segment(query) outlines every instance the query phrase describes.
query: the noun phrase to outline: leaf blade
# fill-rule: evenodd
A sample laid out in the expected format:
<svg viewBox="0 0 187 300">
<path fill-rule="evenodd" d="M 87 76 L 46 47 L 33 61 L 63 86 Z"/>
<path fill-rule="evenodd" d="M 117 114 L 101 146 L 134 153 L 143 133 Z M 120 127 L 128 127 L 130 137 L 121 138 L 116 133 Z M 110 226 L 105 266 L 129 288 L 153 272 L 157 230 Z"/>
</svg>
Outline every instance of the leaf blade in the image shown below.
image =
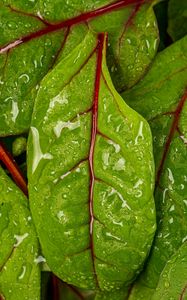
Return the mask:
<svg viewBox="0 0 187 300">
<path fill-rule="evenodd" d="M 123 101 L 113 87 L 106 65 L 105 57 L 106 49 L 106 42 L 98 40 L 97 36 L 89 33 L 83 42 L 64 60 L 59 62 L 55 69 L 45 78 L 39 91 L 34 112 L 32 126 L 37 134 L 37 140 L 42 142 L 37 168 L 32 168 L 33 160 L 36 156 L 36 150 L 33 156 L 33 138 L 30 134 L 28 151 L 29 177 L 29 183 L 31 206 L 43 250 L 49 265 L 60 278 L 67 282 L 84 288 L 110 290 L 120 287 L 132 281 L 141 267 L 151 243 L 155 229 L 154 205 L 152 197 L 154 167 L 152 159 L 151 137 L 149 128 L 146 121 L 125 105 Z M 139 228 L 139 236 L 136 241 L 141 253 L 133 245 L 136 229 Z M 48 226 L 44 230 L 43 223 L 48 215 L 52 215 L 48 219 Z M 133 193 L 133 184 L 136 184 L 137 191 L 129 198 L 128 191 Z M 135 164 L 130 156 L 132 150 L 137 159 Z M 144 222 L 148 225 L 146 232 L 141 230 Z M 134 271 L 129 265 L 130 260 L 136 266 Z M 112 113 L 114 121 L 110 122 L 108 115 Z M 41 213 L 39 217 L 36 213 L 36 204 Z M 131 230 L 131 236 L 126 246 L 126 239 Z M 133 208 L 137 211 L 138 218 L 134 217 Z M 143 202 L 140 209 L 140 201 L 148 203 L 144 208 Z M 144 213 L 149 217 L 144 219 L 140 215 Z M 124 222 L 129 215 L 130 224 Z M 128 132 L 132 125 L 131 138 Z M 130 225 L 132 222 L 136 224 L 133 229 Z M 146 161 L 141 162 L 146 153 Z M 43 200 L 38 203 L 38 195 Z M 42 189 L 42 195 L 36 192 Z M 111 206 L 107 201 L 114 202 Z M 83 89 L 80 93 L 80 83 Z M 59 199 L 58 206 L 55 199 Z M 124 137 L 127 144 L 124 145 Z M 76 245 L 72 242 L 76 239 Z"/>
</svg>

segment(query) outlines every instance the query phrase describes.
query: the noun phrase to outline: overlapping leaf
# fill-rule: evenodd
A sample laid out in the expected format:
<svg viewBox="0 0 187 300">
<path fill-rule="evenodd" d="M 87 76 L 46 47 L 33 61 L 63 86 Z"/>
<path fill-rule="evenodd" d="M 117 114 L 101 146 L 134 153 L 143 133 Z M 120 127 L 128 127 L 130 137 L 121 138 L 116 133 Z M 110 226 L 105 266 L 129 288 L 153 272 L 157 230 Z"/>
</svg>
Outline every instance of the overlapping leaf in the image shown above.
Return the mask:
<svg viewBox="0 0 187 300">
<path fill-rule="evenodd" d="M 169 22 L 168 27 L 168 31 L 173 40 L 175 41 L 183 37 L 187 34 L 187 1 L 185 0 L 169 0 L 168 9 L 168 18 Z"/>
<path fill-rule="evenodd" d="M 96 36 L 89 32 L 82 43 L 65 59 L 61 61 L 43 80 L 37 95 L 33 116 L 28 146 L 28 167 L 30 204 L 43 252 L 52 271 L 65 281 L 80 287 L 90 289 L 100 289 L 106 291 L 113 291 L 130 284 L 140 270 L 150 248 L 155 229 L 155 213 L 152 195 L 154 183 L 154 167 L 152 153 L 152 141 L 149 127 L 145 120 L 126 105 L 113 86 L 105 63 L 106 39 L 104 34 Z"/>
<path fill-rule="evenodd" d="M 144 116 L 148 120 L 152 130 L 154 145 L 154 153 L 157 171 L 155 197 L 158 220 L 158 228 L 153 247 L 148 263 L 147 267 L 132 291 L 130 299 L 151 299 L 158 282 L 163 269 L 170 258 L 187 238 L 187 221 L 186 217 L 187 209 L 187 172 L 187 91 L 187 37 L 185 37 L 162 52 L 158 55 L 152 67 L 143 80 L 130 91 L 123 94 L 124 99 L 136 110 Z"/>
<path fill-rule="evenodd" d="M 0 1 L 0 107 L 1 111 L 0 118 L 0 136 L 20 133 L 28 130 L 30 122 L 34 101 L 39 83 L 44 76 L 55 63 L 58 58 L 64 57 L 81 42 L 88 30 L 87 25 L 97 31 L 101 32 L 105 31 L 109 33 L 109 42 L 108 61 L 113 79 L 116 86 L 120 90 L 133 85 L 145 72 L 148 66 L 151 62 L 157 50 L 158 38 L 158 34 L 156 22 L 152 7 L 152 0 L 147 4 L 142 0 L 116 1 L 118 2 L 99 0 L 94 5 L 93 1 L 61 1 L 57 0 L 43 1 Z M 133 5 L 127 6 L 132 3 Z"/>
<path fill-rule="evenodd" d="M 12 300 L 25 299 L 40 300 L 40 269 L 37 263 L 38 251 L 38 242 L 30 213 L 28 209 L 26 197 L 22 193 L 12 182 L 1 168 L 0 171 L 0 191 L 1 189 L 0 198 L 0 293 L 1 299 Z"/>
<path fill-rule="evenodd" d="M 187 245 L 185 242 L 174 255 L 169 260 L 164 268 L 158 283 L 155 293 L 152 298 L 152 300 L 156 300 L 175 299 L 185 300 L 187 295 L 187 254 L 186 256 L 187 250 Z"/>
</svg>

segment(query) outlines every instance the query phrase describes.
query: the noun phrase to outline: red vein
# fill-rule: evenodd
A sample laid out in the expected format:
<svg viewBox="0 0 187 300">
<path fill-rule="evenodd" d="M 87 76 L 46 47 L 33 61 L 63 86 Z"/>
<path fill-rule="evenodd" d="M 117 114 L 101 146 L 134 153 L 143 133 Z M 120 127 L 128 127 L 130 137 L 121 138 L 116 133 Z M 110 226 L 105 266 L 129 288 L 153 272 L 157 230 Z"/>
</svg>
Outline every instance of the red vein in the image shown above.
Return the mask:
<svg viewBox="0 0 187 300">
<path fill-rule="evenodd" d="M 182 291 L 181 295 L 180 296 L 179 300 L 184 300 L 184 297 L 187 290 L 187 284 L 186 284 Z"/>
<path fill-rule="evenodd" d="M 51 25 L 49 22 L 42 18 L 43 17 L 38 14 L 39 15 L 35 15 L 31 13 L 21 11 L 9 5 L 8 7 L 12 12 L 24 15 L 25 16 L 31 17 L 36 19 L 43 23 L 43 24 L 47 26 Z"/>
<path fill-rule="evenodd" d="M 121 8 L 130 5 L 144 2 L 144 0 L 121 0 L 104 6 L 99 8 L 92 11 L 86 12 L 80 15 L 74 17 L 55 24 L 50 24 L 46 27 L 34 32 L 20 38 L 0 48 L 0 54 L 4 53 L 10 49 L 14 48 L 23 43 L 29 42 L 29 41 L 40 37 L 46 34 L 48 34 L 62 29 L 66 27 L 70 27 L 77 24 L 82 23 L 94 18 Z"/>
<path fill-rule="evenodd" d="M 89 201 L 90 219 L 90 246 L 93 263 L 93 266 L 96 279 L 97 286 L 99 286 L 96 272 L 95 268 L 94 257 L 95 257 L 94 253 L 93 232 L 94 213 L 93 210 L 93 196 L 95 179 L 94 168 L 94 153 L 96 138 L 97 133 L 98 111 L 98 105 L 99 93 L 101 76 L 102 68 L 102 55 L 104 44 L 105 35 L 101 33 L 98 37 L 98 44 L 97 48 L 98 52 L 97 57 L 97 65 L 96 70 L 95 85 L 93 102 L 92 117 L 92 125 L 91 138 L 89 156 L 90 181 L 90 197 Z"/>
<path fill-rule="evenodd" d="M 27 197 L 28 193 L 27 184 L 19 168 L 11 154 L 9 153 L 1 141 L 0 143 L 0 159 L 9 171 L 11 175 L 15 182 L 18 186 L 23 192 Z"/>
<path fill-rule="evenodd" d="M 161 161 L 161 162 L 158 169 L 156 181 L 156 187 L 157 187 L 160 181 L 160 179 L 163 169 L 164 164 L 169 150 L 172 139 L 176 130 L 177 130 L 181 114 L 182 111 L 184 106 L 187 99 L 187 90 L 186 90 L 179 102 L 176 109 L 174 113 L 174 117 L 169 134 L 167 139 L 166 142 L 164 149 L 163 155 Z"/>
<path fill-rule="evenodd" d="M 124 35 L 126 32 L 127 28 L 133 24 L 133 20 L 140 8 L 144 1 L 145 3 L 145 0 L 144 0 L 141 2 L 137 3 L 131 14 L 126 23 L 124 27 L 124 29 L 119 39 L 119 43 L 118 58 L 120 55 L 121 45 Z"/>
<path fill-rule="evenodd" d="M 56 63 L 59 57 L 59 56 L 63 49 L 65 45 L 70 32 L 70 29 L 69 26 L 65 32 L 64 38 L 61 45 L 56 54 L 54 58 L 52 63 L 51 68 L 52 69 Z"/>
<path fill-rule="evenodd" d="M 151 122 L 157 119 L 158 118 L 162 117 L 163 116 L 168 116 L 175 115 L 175 111 L 168 111 L 168 112 L 157 114 L 159 115 L 156 115 L 153 117 L 149 119 L 148 118 L 148 122 Z"/>
<path fill-rule="evenodd" d="M 13 255 L 14 252 L 16 248 L 14 247 L 13 247 L 10 252 L 8 256 L 5 260 L 4 264 L 0 267 L 0 273 L 2 271 L 6 264 L 8 260 L 10 260 Z"/>
</svg>

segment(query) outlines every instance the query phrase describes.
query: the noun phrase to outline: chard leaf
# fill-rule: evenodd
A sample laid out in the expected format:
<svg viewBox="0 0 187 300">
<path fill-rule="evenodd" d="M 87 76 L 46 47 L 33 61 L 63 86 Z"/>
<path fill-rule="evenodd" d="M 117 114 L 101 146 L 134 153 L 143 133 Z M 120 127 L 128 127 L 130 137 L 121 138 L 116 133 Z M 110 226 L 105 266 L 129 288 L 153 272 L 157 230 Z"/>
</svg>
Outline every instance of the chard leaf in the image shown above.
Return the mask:
<svg viewBox="0 0 187 300">
<path fill-rule="evenodd" d="M 155 18 L 152 7 L 152 0 L 148 5 L 142 0 L 120 0 L 116 2 L 100 0 L 93 4 L 93 1 L 62 1 L 57 0 L 43 1 L 0 1 L 0 22 L 1 26 L 0 45 L 0 106 L 1 110 L 0 119 L 0 135 L 4 136 L 12 134 L 19 134 L 28 130 L 30 123 L 34 101 L 40 81 L 54 65 L 59 60 L 64 57 L 74 49 L 84 38 L 88 30 L 88 26 L 97 31 L 109 33 L 109 40 L 108 63 L 112 74 L 112 78 L 118 90 L 131 86 L 139 80 L 143 75 L 152 61 L 157 49 L 158 39 L 158 32 Z"/>
<path fill-rule="evenodd" d="M 129 91 L 123 94 L 124 99 L 136 110 L 144 116 L 148 120 L 152 130 L 156 168 L 156 180 L 155 199 L 157 211 L 157 219 L 158 227 L 151 254 L 145 270 L 138 281 L 133 288 L 130 299 L 151 299 L 165 265 L 170 258 L 179 248 L 186 239 L 187 235 L 186 231 L 187 225 L 186 212 L 187 214 L 187 172 L 187 148 L 186 146 L 187 140 L 187 59 L 187 36 L 158 54 L 150 70 L 142 81 Z"/>
<path fill-rule="evenodd" d="M 185 300 L 187 296 L 187 245 L 185 242 L 179 249 L 169 260 L 164 268 L 159 281 L 155 292 L 152 298 L 152 300 L 162 300 L 171 299 L 176 300 L 180 299 L 181 300 Z"/>
<path fill-rule="evenodd" d="M 182 38 L 183 37 L 187 34 L 187 1 L 185 0 L 170 0 L 168 6 L 168 31 L 173 40 L 175 41 Z"/>
<path fill-rule="evenodd" d="M 94 36 L 90 31 L 81 44 L 74 49 L 68 57 L 60 62 L 42 81 L 36 100 L 28 143 L 28 169 L 30 204 L 32 212 L 44 255 L 51 270 L 64 281 L 79 287 L 89 289 L 100 289 L 104 291 L 113 291 L 131 283 L 141 268 L 150 248 L 155 230 L 155 211 L 153 198 L 154 174 L 154 166 L 152 152 L 152 141 L 149 126 L 143 118 L 126 105 L 113 86 L 106 65 L 105 57 L 106 47 L 106 36 L 102 34 Z"/>
<path fill-rule="evenodd" d="M 39 266 L 35 261 L 38 255 L 38 243 L 35 231 L 27 204 L 27 200 L 18 187 L 14 185 L 10 179 L 0 167 L 0 187 L 1 191 L 0 200 L 0 298 L 8 300 L 25 299 L 40 300 L 40 270 Z"/>
</svg>

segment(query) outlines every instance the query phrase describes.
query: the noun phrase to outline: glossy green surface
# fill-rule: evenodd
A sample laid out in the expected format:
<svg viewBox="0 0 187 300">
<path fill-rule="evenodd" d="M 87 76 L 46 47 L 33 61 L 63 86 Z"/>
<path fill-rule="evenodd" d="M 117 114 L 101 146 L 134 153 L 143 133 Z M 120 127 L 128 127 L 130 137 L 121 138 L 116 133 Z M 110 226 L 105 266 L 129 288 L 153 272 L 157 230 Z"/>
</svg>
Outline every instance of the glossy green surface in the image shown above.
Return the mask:
<svg viewBox="0 0 187 300">
<path fill-rule="evenodd" d="M 37 92 L 38 86 L 41 80 L 56 62 L 58 55 L 63 58 L 82 41 L 88 29 L 87 25 L 77 24 L 76 26 L 72 26 L 69 32 L 67 28 L 32 39 L 8 51 L 0 53 L 0 136 L 23 133 L 29 129 L 34 100 Z M 151 62 L 157 50 L 158 38 L 158 33 L 157 26 L 151 3 L 140 6 L 142 7 L 135 13 L 135 6 L 124 7 L 91 20 L 88 25 L 94 30 L 101 32 L 108 32 L 109 35 L 108 62 L 114 83 L 119 90 L 131 86 L 139 80 L 145 72 L 148 66 Z M 109 4 L 114 1 L 108 1 L 100 0 L 95 3 L 92 1 L 65 1 L 60 0 L 40 1 L 32 1 L 18 0 L 6 1 L 0 0 L 0 49 L 8 44 L 22 40 L 22 37 L 35 32 L 42 28 L 46 28 L 50 25 L 44 22 L 54 22 L 61 21 L 79 14 L 86 11 L 97 9 L 104 5 Z"/>
<path fill-rule="evenodd" d="M 52 35 L 45 35 L 39 39 L 31 40 L 29 43 L 23 44 L 7 52 L 0 54 L 0 108 L 1 112 L 0 117 L 0 136 L 15 134 L 27 131 L 29 127 L 35 94 L 36 94 L 37 85 L 53 64 L 54 56 L 60 47 L 63 37 L 63 32 L 59 32 Z M 32 17 L 10 11 L 10 8 L 5 7 L 0 4 L 0 47 L 5 45 L 33 31 L 35 31 L 43 27 L 43 23 Z"/>
<path fill-rule="evenodd" d="M 157 57 L 150 70 L 143 80 L 130 91 L 123 94 L 124 99 L 136 110 L 144 116 L 148 120 L 152 130 L 157 179 L 155 194 L 155 200 L 157 211 L 157 217 L 158 227 L 151 254 L 144 272 L 133 288 L 130 299 L 138 300 L 141 299 L 151 299 L 158 282 L 163 269 L 170 258 L 178 249 L 187 238 L 187 220 L 186 216 L 187 212 L 187 176 L 186 172 L 187 168 L 187 149 L 186 145 L 187 137 L 187 93 L 185 97 L 187 85 L 187 36 L 157 55 Z M 171 133 L 173 127 L 173 135 Z M 164 159 L 164 151 L 166 155 Z M 163 163 L 161 167 L 161 160 Z"/>
<path fill-rule="evenodd" d="M 142 5 L 138 8 L 135 6 L 121 10 L 118 14 L 114 12 L 100 18 L 96 18 L 94 21 L 90 22 L 92 28 L 98 32 L 109 32 L 107 55 L 107 62 L 112 80 L 114 85 L 119 92 L 131 87 L 142 78 L 148 67 L 152 61 L 157 51 L 159 40 L 159 36 L 156 19 L 154 14 L 152 1 L 149 2 L 151 3 Z"/>
<path fill-rule="evenodd" d="M 90 177 L 88 156 L 90 151 L 92 114 L 91 108 L 94 103 L 94 97 L 96 70 L 98 38 L 90 32 L 80 45 L 75 49 L 50 72 L 43 80 L 36 99 L 28 144 L 28 168 L 30 203 L 31 209 L 44 255 L 51 270 L 65 281 L 80 287 L 90 289 L 100 289 L 106 291 L 114 291 L 124 286 L 128 286 L 140 270 L 150 248 L 155 230 L 155 211 L 153 198 L 154 178 L 154 169 L 151 134 L 147 122 L 139 115 L 126 105 L 113 86 L 105 62 L 105 45 L 102 55 L 102 69 L 99 93 L 97 131 L 93 159 L 94 176 L 93 205 L 94 222 L 92 235 L 90 235 Z M 93 246 L 94 258 L 91 254 L 91 239 L 93 239 Z"/>
<path fill-rule="evenodd" d="M 187 296 L 187 245 L 185 242 L 174 255 L 170 258 L 165 267 L 162 273 L 156 289 L 155 293 L 152 298 L 152 300 L 185 300 Z"/>
<path fill-rule="evenodd" d="M 7 300 L 18 300 L 22 299 L 27 300 L 40 300 L 40 269 L 37 263 L 38 251 L 38 242 L 30 213 L 28 209 L 27 200 L 20 190 L 12 182 L 2 169 L 0 169 L 0 295 Z"/>
</svg>

